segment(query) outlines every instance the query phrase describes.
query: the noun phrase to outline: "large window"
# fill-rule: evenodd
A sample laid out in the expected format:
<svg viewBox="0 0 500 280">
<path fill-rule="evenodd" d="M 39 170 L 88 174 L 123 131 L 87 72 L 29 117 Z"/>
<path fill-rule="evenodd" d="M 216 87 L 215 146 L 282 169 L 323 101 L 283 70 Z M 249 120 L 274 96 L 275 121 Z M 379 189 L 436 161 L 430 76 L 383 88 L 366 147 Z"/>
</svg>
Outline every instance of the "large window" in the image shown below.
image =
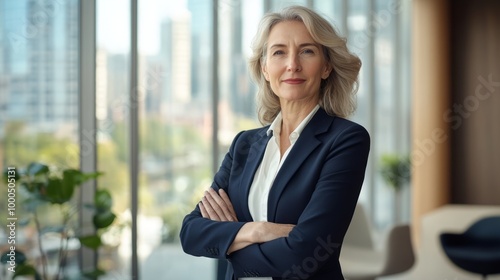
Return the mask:
<svg viewBox="0 0 500 280">
<path fill-rule="evenodd" d="M 129 144 L 130 114 L 129 107 L 136 105 L 130 101 L 130 8 L 121 1 L 113 0 L 98 0 L 96 8 L 96 46 L 95 83 L 97 146 L 97 169 L 105 174 L 98 181 L 98 187 L 109 190 L 114 200 L 114 211 L 117 215 L 117 219 L 109 232 L 104 235 L 104 241 L 109 245 L 99 252 L 99 264 L 101 268 L 108 272 L 107 279 L 130 279 L 131 247 L 131 232 L 130 228 L 131 218 L 131 206 L 129 166 L 130 156 Z M 112 13 L 113 21 L 109 18 Z"/>
<path fill-rule="evenodd" d="M 217 279 L 217 262 L 211 259 L 191 257 L 183 253 L 178 239 L 181 220 L 194 206 L 211 182 L 213 175 L 235 135 L 241 130 L 258 127 L 255 104 L 255 86 L 248 75 L 247 64 L 252 37 L 263 14 L 293 4 L 308 5 L 327 17 L 348 40 L 348 45 L 362 60 L 357 112 L 352 118 L 370 130 L 372 142 L 369 164 L 360 200 L 369 208 L 374 225 L 382 231 L 394 223 L 409 220 L 409 187 L 403 190 L 402 209 L 395 209 L 395 195 L 379 176 L 381 155 L 388 153 L 408 154 L 409 148 L 409 10 L 410 2 L 406 0 L 311 0 L 295 1 L 259 0 L 139 0 L 137 10 L 131 8 L 130 1 L 116 0 L 96 0 L 95 92 L 95 101 L 96 145 L 91 147 L 96 154 L 97 170 L 105 172 L 96 185 L 111 192 L 118 218 L 102 239 L 108 244 L 98 252 L 101 267 L 108 272 L 107 279 Z M 82 155 L 79 150 L 79 116 L 90 117 L 79 111 L 79 5 L 83 0 L 0 0 L 0 167 L 22 166 L 32 161 L 41 161 L 53 166 L 78 168 Z M 32 224 L 19 231 L 20 239 L 28 246 L 34 241 Z M 136 65 L 131 40 L 134 28 L 138 32 Z M 137 124 L 132 123 L 132 107 L 137 108 Z M 133 70 L 137 70 L 137 84 L 131 85 Z M 138 175 L 137 186 L 130 178 L 131 171 Z M 137 215 L 132 211 L 135 195 L 138 202 Z M 5 215 L 5 201 L 0 200 L 1 215 Z M 138 136 L 138 143 L 131 135 L 135 130 Z M 137 98 L 130 98 L 131 91 L 138 93 Z M 136 241 L 131 234 L 135 229 L 138 235 Z M 134 262 L 138 263 L 138 270 L 132 270 Z M 136 26 L 131 18 L 137 13 Z M 138 144 L 137 150 L 130 149 L 132 144 Z M 402 214 L 397 217 L 393 215 L 396 210 Z M 5 245 L 2 237 L 0 247 Z"/>
<path fill-rule="evenodd" d="M 74 0 L 60 2 L 54 1 L 11 1 L 1 0 L 0 5 L 0 137 L 1 166 L 23 166 L 32 161 L 39 160 L 55 165 L 75 168 L 78 164 L 78 158 L 75 149 L 77 145 L 78 113 L 78 1 Z"/>
<path fill-rule="evenodd" d="M 24 0 L 14 1 L 0 0 L 0 170 L 14 168 L 17 174 L 31 162 L 42 162 L 53 168 L 77 168 L 79 164 L 78 115 L 78 77 L 79 73 L 78 52 L 78 1 Z M 30 211 L 22 205 L 27 196 L 20 185 L 16 185 L 16 206 L 13 213 L 16 225 L 16 249 L 24 253 L 31 260 L 41 261 L 38 249 L 40 243 L 49 264 L 57 261 L 57 253 L 61 246 L 57 232 L 51 226 L 57 225 L 60 219 L 56 207 L 45 205 L 38 207 L 36 212 L 38 225 L 28 217 L 33 217 Z M 7 188 L 3 180 L 0 186 L 0 219 L 6 223 L 8 217 L 7 204 Z M 7 235 L 12 236 L 7 227 L 3 225 L 0 229 L 0 253 L 4 253 L 13 243 L 8 243 Z M 66 271 L 69 275 L 77 266 L 76 259 L 70 254 Z M 68 250 L 79 250 L 79 245 L 69 245 Z M 46 234 L 39 236 L 36 230 L 37 227 Z M 47 273 L 54 273 L 50 264 Z"/>
<path fill-rule="evenodd" d="M 211 142 L 213 130 L 212 89 L 212 36 L 212 3 L 208 1 L 171 1 L 152 0 L 139 2 L 138 30 L 139 74 L 139 87 L 143 97 L 139 106 L 139 122 L 140 140 L 139 158 L 140 162 L 139 181 L 138 249 L 140 261 L 139 267 L 141 279 L 154 279 L 161 275 L 166 275 L 172 279 L 210 279 L 215 277 L 216 264 L 214 260 L 202 258 L 191 258 L 184 253 L 179 243 L 179 231 L 183 218 L 192 208 L 200 198 L 210 181 L 212 172 L 211 164 L 213 155 Z"/>
</svg>

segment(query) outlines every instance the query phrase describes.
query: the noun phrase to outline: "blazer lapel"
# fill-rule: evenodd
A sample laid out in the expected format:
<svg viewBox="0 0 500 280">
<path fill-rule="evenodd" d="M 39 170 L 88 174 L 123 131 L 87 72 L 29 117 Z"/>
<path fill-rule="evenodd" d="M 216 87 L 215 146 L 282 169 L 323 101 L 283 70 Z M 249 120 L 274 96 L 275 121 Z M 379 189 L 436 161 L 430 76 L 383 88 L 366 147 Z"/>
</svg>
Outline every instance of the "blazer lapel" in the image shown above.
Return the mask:
<svg viewBox="0 0 500 280">
<path fill-rule="evenodd" d="M 278 173 L 269 194 L 268 203 L 268 221 L 274 221 L 278 202 L 281 195 L 290 179 L 296 172 L 302 164 L 304 164 L 307 158 L 321 142 L 316 136 L 323 133 L 328 130 L 334 117 L 329 116 L 321 107 L 316 114 L 306 126 L 295 144 L 285 160 Z"/>
<path fill-rule="evenodd" d="M 241 199 L 240 210 L 243 214 L 246 221 L 253 221 L 248 206 L 248 196 L 251 185 L 256 171 L 261 162 L 268 142 L 271 136 L 267 136 L 267 129 L 264 129 L 255 135 L 255 139 L 248 139 L 250 146 L 248 157 L 243 169 L 241 179 L 239 190 L 239 196 Z"/>
</svg>

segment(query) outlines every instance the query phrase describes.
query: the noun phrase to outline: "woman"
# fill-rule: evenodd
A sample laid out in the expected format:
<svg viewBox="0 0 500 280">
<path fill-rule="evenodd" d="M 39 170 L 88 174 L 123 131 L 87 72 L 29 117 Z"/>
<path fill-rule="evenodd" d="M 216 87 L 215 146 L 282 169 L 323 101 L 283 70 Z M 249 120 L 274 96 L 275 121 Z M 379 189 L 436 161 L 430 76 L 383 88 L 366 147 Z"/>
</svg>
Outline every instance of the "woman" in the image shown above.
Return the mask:
<svg viewBox="0 0 500 280">
<path fill-rule="evenodd" d="M 344 118 L 354 111 L 357 79 L 361 61 L 347 50 L 346 43 L 326 20 L 310 9 L 293 5 L 279 13 L 268 14 L 262 19 L 253 46 L 253 55 L 249 62 L 252 75 L 258 85 L 259 117 L 265 127 L 239 133 L 235 138 L 211 186 L 193 212 L 185 216 L 180 235 L 184 251 L 191 255 L 225 259 L 229 262 L 226 279 L 343 279 L 339 261 L 340 248 L 355 208 L 364 177 L 370 142 L 368 134 L 364 128 Z"/>
</svg>

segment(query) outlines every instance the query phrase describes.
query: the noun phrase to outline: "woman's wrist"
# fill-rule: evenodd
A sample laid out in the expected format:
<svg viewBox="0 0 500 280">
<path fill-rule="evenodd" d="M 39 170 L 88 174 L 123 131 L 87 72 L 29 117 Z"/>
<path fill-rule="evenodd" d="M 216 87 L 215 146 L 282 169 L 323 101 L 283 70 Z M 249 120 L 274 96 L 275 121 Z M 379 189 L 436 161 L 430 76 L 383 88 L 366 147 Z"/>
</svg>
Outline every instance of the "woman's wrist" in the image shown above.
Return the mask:
<svg viewBox="0 0 500 280">
<path fill-rule="evenodd" d="M 291 230 L 292 230 L 294 225 L 283 224 L 279 224 L 268 222 L 246 222 L 240 229 L 234 239 L 230 249 L 228 250 L 228 254 L 243 248 L 252 244 L 261 243 L 267 242 L 281 237 L 286 237 Z"/>
<path fill-rule="evenodd" d="M 260 243 L 262 239 L 263 223 L 264 222 L 249 222 L 246 225 L 244 241 L 254 244 L 252 243 Z"/>
</svg>

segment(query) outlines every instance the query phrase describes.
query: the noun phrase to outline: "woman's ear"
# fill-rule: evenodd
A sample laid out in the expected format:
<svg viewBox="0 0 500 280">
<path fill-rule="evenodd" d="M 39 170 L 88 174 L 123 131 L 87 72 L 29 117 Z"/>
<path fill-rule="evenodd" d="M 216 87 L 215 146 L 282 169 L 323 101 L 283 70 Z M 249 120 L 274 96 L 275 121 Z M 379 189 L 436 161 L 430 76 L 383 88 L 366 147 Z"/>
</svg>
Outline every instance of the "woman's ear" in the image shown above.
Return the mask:
<svg viewBox="0 0 500 280">
<path fill-rule="evenodd" d="M 268 74 L 266 65 L 264 65 L 266 64 L 262 65 L 261 70 L 267 82 L 268 80 L 269 82 L 269 74 Z"/>
<path fill-rule="evenodd" d="M 327 79 L 329 76 L 332 70 L 332 68 L 330 66 L 326 65 L 322 74 L 322 79 Z"/>
</svg>

